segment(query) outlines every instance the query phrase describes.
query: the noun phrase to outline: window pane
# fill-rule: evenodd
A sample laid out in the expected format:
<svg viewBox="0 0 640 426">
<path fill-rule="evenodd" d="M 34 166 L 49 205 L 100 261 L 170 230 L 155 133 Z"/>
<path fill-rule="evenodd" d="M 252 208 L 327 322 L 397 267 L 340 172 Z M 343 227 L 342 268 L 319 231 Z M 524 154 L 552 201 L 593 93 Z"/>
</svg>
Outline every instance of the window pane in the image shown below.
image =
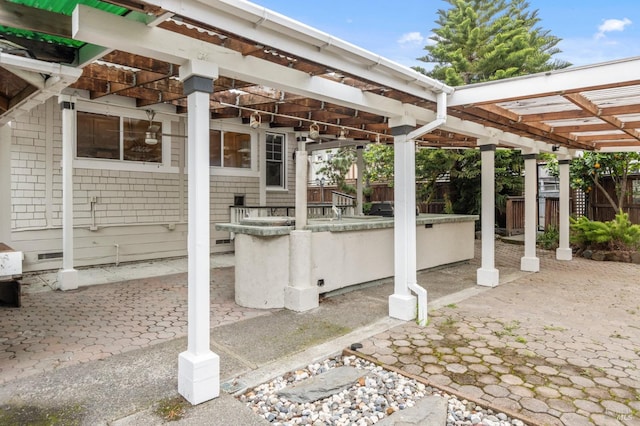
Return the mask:
<svg viewBox="0 0 640 426">
<path fill-rule="evenodd" d="M 282 163 L 278 162 L 267 161 L 266 176 L 266 186 L 282 186 Z"/>
<path fill-rule="evenodd" d="M 77 157 L 91 158 L 120 159 L 119 150 L 119 128 L 120 118 L 115 116 L 110 116 L 79 111 L 77 114 Z"/>
<path fill-rule="evenodd" d="M 141 120 L 130 118 L 123 118 L 123 130 L 124 160 L 131 161 L 156 162 L 162 162 L 162 127 L 160 122 L 152 122 L 150 125 L 148 120 Z M 157 141 L 154 145 L 153 141 Z"/>
<path fill-rule="evenodd" d="M 251 168 L 251 138 L 249 134 L 230 132 L 224 132 L 224 161 L 223 163 L 224 167 L 245 168 Z"/>
<path fill-rule="evenodd" d="M 273 186 L 284 187 L 284 135 L 268 134 L 266 136 L 266 186 Z"/>
<path fill-rule="evenodd" d="M 222 166 L 221 159 L 221 132 L 217 130 L 210 130 L 210 166 Z"/>
</svg>

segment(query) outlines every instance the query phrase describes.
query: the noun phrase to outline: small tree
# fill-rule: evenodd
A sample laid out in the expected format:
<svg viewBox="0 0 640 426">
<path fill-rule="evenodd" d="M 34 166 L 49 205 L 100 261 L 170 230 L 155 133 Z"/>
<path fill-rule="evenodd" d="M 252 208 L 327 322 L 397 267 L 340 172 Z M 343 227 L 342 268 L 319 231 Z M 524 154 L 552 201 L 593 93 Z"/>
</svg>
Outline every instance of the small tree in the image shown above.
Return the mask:
<svg viewBox="0 0 640 426">
<path fill-rule="evenodd" d="M 354 193 L 356 189 L 346 184 L 346 176 L 349 170 L 354 163 L 356 158 L 356 153 L 354 147 L 345 147 L 337 149 L 337 152 L 333 153 L 331 159 L 324 163 L 324 164 L 319 170 L 320 173 L 327 177 L 328 180 L 336 185 L 340 191 L 348 193 Z"/>
<path fill-rule="evenodd" d="M 578 188 L 588 193 L 595 189 L 599 190 L 617 214 L 623 211 L 624 202 L 630 193 L 628 186 L 628 179 L 629 175 L 640 171 L 640 154 L 635 152 L 621 153 L 605 153 L 585 152 L 582 157 L 574 159 L 571 163 L 571 187 Z M 614 185 L 614 193 L 607 191 L 603 185 L 603 178 L 609 177 Z"/>
</svg>

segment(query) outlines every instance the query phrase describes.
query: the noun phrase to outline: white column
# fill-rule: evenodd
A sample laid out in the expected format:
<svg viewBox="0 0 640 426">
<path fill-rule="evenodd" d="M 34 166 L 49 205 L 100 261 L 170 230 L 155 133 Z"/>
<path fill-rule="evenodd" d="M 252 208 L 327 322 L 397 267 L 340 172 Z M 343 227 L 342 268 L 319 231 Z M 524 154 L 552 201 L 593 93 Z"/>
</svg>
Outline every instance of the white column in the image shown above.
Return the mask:
<svg viewBox="0 0 640 426">
<path fill-rule="evenodd" d="M 300 312 L 306 311 L 315 308 L 319 306 L 318 290 L 316 284 L 311 282 L 312 232 L 308 230 L 293 230 L 289 236 L 289 284 L 285 289 L 284 299 L 285 303 L 285 308 Z"/>
<path fill-rule="evenodd" d="M 407 139 L 407 135 L 414 127 L 407 125 L 391 128 L 394 136 L 394 273 L 394 293 L 389 298 L 389 316 L 403 320 L 411 320 L 415 318 L 417 298 L 411 294 L 409 286 L 417 283 L 416 266 L 416 246 L 415 197 L 415 146 L 414 141 Z"/>
<path fill-rule="evenodd" d="M 496 146 L 493 144 L 480 145 L 481 157 L 481 216 L 482 252 L 481 267 L 477 271 L 477 285 L 493 287 L 498 285 L 499 281 L 499 272 L 495 267 L 495 152 Z"/>
<path fill-rule="evenodd" d="M 364 146 L 360 145 L 356 149 L 357 156 L 356 161 L 357 173 L 356 196 L 356 210 L 355 215 L 359 216 L 363 215 L 363 191 L 364 167 L 365 169 L 363 152 L 364 150 Z"/>
<path fill-rule="evenodd" d="M 306 150 L 306 137 L 299 140 L 295 158 L 296 183 L 295 202 L 295 217 L 296 223 L 295 230 L 290 233 L 289 238 L 289 283 L 285 289 L 284 300 L 285 308 L 296 311 L 301 312 L 316 308 L 319 304 L 317 287 L 311 281 L 311 255 L 312 232 L 305 229 L 307 222 L 307 196 L 308 154 Z"/>
<path fill-rule="evenodd" d="M 559 183 L 560 187 L 559 200 L 559 246 L 556 250 L 556 260 L 572 260 L 572 251 L 569 242 L 569 235 L 570 223 L 569 219 L 570 203 L 570 192 L 569 188 L 570 184 L 570 160 L 568 159 L 558 160 L 559 166 Z"/>
<path fill-rule="evenodd" d="M 218 75 L 217 65 L 200 61 L 190 61 L 180 67 L 180 77 L 183 81 L 184 92 L 187 96 L 188 110 L 188 305 L 188 344 L 187 351 L 180 353 L 178 363 L 178 392 L 193 405 L 198 404 L 219 396 L 220 373 L 219 356 L 210 350 L 210 183 L 209 160 L 209 139 L 210 95 L 213 91 L 213 81 Z"/>
<path fill-rule="evenodd" d="M 69 96 L 59 96 L 59 103 L 61 108 L 62 120 L 62 159 L 61 163 L 62 173 L 62 235 L 63 263 L 62 268 L 58 273 L 58 286 L 60 290 L 70 290 L 78 288 L 78 272 L 74 268 L 74 258 L 73 225 L 74 221 L 73 200 L 73 168 L 74 150 L 76 135 L 76 124 L 75 97 Z"/>
<path fill-rule="evenodd" d="M 521 271 L 539 272 L 539 259 L 536 255 L 537 231 L 537 159 L 537 154 L 523 154 L 525 169 L 525 234 L 524 255 L 521 259 Z"/>
<path fill-rule="evenodd" d="M 0 126 L 0 241 L 11 245 L 11 181 L 11 140 L 12 130 L 9 124 Z"/>
<path fill-rule="evenodd" d="M 307 182 L 308 164 L 307 162 L 308 154 L 305 149 L 305 140 L 300 140 L 297 149 L 295 156 L 295 230 L 302 230 L 306 229 L 308 212 L 307 203 Z"/>
</svg>

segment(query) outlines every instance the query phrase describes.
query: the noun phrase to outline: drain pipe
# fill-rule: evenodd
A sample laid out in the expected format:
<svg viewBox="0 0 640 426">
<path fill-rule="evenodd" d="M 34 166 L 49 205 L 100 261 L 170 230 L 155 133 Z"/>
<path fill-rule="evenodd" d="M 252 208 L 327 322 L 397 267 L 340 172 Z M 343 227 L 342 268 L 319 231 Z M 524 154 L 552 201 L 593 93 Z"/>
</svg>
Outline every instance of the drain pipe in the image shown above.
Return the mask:
<svg viewBox="0 0 640 426">
<path fill-rule="evenodd" d="M 447 114 L 447 95 L 444 91 L 437 93 L 437 111 L 435 120 L 411 132 L 407 135 L 407 139 L 411 140 L 416 139 L 440 126 L 446 122 Z M 427 291 L 416 283 L 410 282 L 408 284 L 408 288 L 416 294 L 418 304 L 417 321 L 418 325 L 426 326 L 427 320 Z"/>
</svg>

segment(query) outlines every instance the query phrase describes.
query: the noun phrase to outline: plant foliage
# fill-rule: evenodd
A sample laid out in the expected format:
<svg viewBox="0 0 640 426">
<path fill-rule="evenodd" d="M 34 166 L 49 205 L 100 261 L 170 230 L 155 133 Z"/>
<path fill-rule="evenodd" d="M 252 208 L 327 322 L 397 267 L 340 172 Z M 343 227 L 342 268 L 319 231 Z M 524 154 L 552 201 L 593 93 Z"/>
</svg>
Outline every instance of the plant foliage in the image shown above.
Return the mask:
<svg viewBox="0 0 640 426">
<path fill-rule="evenodd" d="M 435 64 L 429 75 L 446 83 L 455 86 L 505 78 L 568 67 L 568 62 L 551 59 L 560 51 L 556 46 L 561 40 L 537 25 L 541 22 L 537 10 L 529 11 L 529 3 L 524 0 L 443 0 L 449 5 L 449 9 L 438 9 L 437 28 L 433 29 L 432 43 L 424 47 L 428 54 L 418 59 L 424 62 Z M 425 72 L 423 68 L 416 68 L 420 71 Z"/>
<path fill-rule="evenodd" d="M 621 212 L 617 214 L 614 220 L 606 222 L 592 221 L 585 217 L 581 217 L 577 219 L 571 219 L 571 243 L 576 245 L 581 249 L 631 250 L 638 250 L 640 247 L 640 225 L 632 224 L 629 219 L 628 213 Z"/>
</svg>

